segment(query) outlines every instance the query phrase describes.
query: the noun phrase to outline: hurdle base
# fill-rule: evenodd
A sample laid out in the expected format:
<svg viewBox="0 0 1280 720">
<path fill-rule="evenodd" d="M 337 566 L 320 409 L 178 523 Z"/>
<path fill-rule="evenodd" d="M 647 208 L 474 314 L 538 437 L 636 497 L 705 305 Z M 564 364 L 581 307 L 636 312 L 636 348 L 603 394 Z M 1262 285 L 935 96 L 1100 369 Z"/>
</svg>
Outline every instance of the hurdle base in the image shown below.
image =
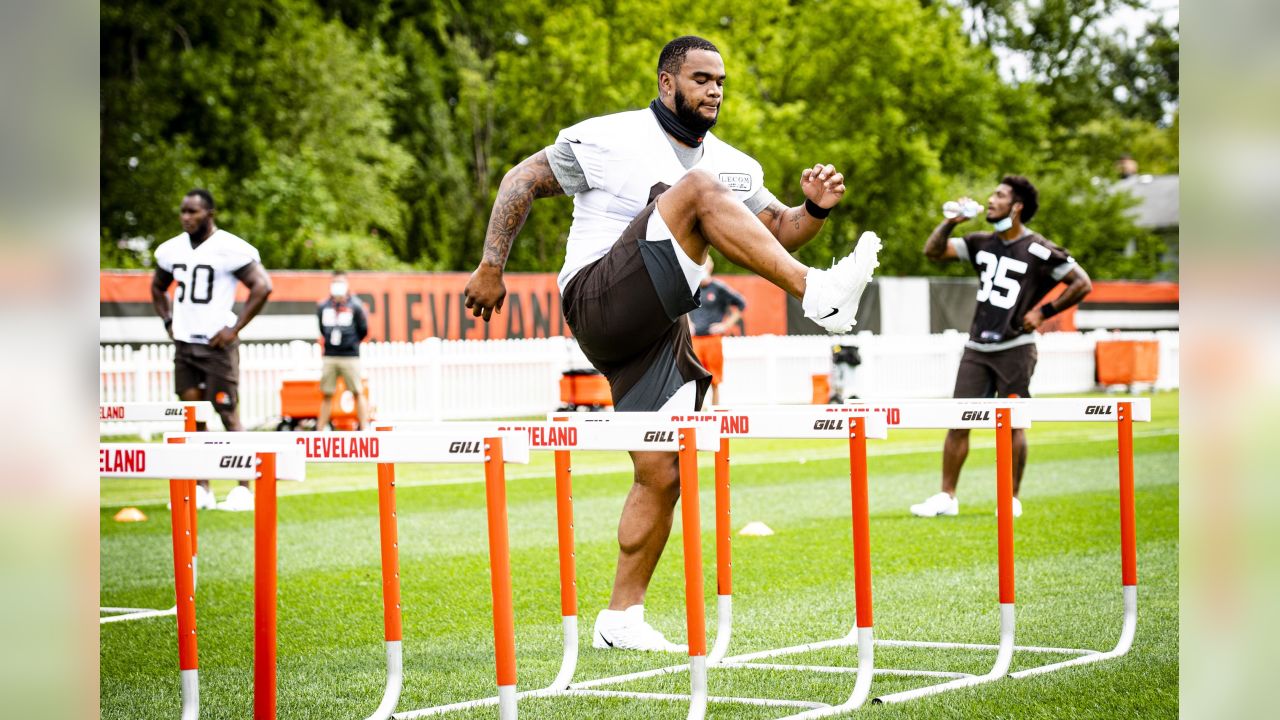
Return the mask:
<svg viewBox="0 0 1280 720">
<path fill-rule="evenodd" d="M 731 638 L 732 620 L 732 595 L 717 595 L 717 629 L 714 644 L 707 658 L 707 664 L 711 667 L 717 667 L 726 655 Z"/>
<path fill-rule="evenodd" d="M 181 720 L 198 720 L 200 704 L 198 669 L 180 670 L 180 682 L 182 702 Z"/>
<path fill-rule="evenodd" d="M 563 653 L 561 667 L 552 683 L 545 689 L 567 689 L 572 682 L 572 678 L 575 673 L 578 656 L 579 638 L 578 619 L 576 615 L 567 615 L 562 617 L 563 645 Z"/>
<path fill-rule="evenodd" d="M 402 688 L 403 677 L 402 641 L 385 641 L 386 651 L 387 680 L 383 698 L 378 707 L 366 720 L 386 720 L 391 717 L 398 703 Z"/>
<path fill-rule="evenodd" d="M 873 704 L 890 704 L 946 692 L 951 690 L 970 687 L 998 680 L 1006 676 L 1011 663 L 1014 650 L 1015 624 L 1015 614 L 1014 603 L 1000 603 L 1000 643 L 997 647 L 997 657 L 991 670 L 984 675 L 957 679 L 927 687 L 894 693 L 873 699 Z M 891 645 L 891 642 L 881 641 L 881 645 Z"/>
<path fill-rule="evenodd" d="M 1051 672 L 1064 668 L 1077 666 L 1119 657 L 1128 653 L 1135 638 L 1137 618 L 1137 585 L 1127 585 L 1122 588 L 1124 607 L 1124 616 L 1121 634 L 1116 646 L 1110 651 L 1105 652 L 1091 651 L 1081 657 L 1024 670 L 1010 674 L 1011 678 L 1018 679 Z"/>
</svg>

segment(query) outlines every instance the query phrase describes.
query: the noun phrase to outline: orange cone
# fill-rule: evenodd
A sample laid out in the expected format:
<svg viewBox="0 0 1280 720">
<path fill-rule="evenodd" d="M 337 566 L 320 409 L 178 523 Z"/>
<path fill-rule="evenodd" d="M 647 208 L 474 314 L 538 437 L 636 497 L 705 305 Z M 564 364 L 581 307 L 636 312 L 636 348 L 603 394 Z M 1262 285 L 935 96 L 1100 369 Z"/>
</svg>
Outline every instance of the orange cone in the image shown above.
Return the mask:
<svg viewBox="0 0 1280 720">
<path fill-rule="evenodd" d="M 135 507 L 125 507 L 115 514 L 114 519 L 117 522 L 142 522 L 147 520 L 147 516 L 142 511 Z"/>
</svg>

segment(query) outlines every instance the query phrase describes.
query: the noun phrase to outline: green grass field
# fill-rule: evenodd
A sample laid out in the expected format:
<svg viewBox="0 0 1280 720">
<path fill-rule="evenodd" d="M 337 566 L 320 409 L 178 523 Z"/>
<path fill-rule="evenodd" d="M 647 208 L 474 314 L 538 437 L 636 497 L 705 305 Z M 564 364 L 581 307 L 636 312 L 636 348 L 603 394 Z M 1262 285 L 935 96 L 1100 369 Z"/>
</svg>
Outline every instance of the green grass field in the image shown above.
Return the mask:
<svg viewBox="0 0 1280 720">
<path fill-rule="evenodd" d="M 384 668 L 376 491 L 373 465 L 312 465 L 307 483 L 283 486 L 279 507 L 279 717 L 284 718 L 364 718 L 381 700 Z M 734 538 L 734 654 L 843 636 L 854 617 L 846 448 L 839 442 L 737 441 L 733 453 L 733 527 L 755 520 L 766 522 L 776 535 Z M 937 491 L 943 431 L 895 431 L 890 441 L 870 441 L 871 538 L 877 638 L 996 643 L 998 632 L 993 435 L 976 431 L 960 487 L 961 515 L 930 520 L 911 517 L 906 507 Z M 1135 424 L 1140 622 L 1133 650 L 1123 658 L 1021 680 L 1006 680 L 893 706 L 868 706 L 859 712 L 879 718 L 924 717 L 1112 718 L 1176 716 L 1178 709 L 1178 394 L 1154 395 L 1152 424 Z M 1018 644 L 1110 650 L 1119 635 L 1121 615 L 1115 430 L 1112 425 L 1041 424 L 1030 431 L 1030 453 L 1022 495 L 1026 514 L 1016 524 Z M 402 467 L 397 471 L 404 622 L 405 683 L 399 710 L 489 696 L 495 692 L 482 469 L 476 467 Z M 200 577 L 198 609 L 202 718 L 241 719 L 252 715 L 252 515 L 204 511 L 199 518 Z M 542 687 L 554 677 L 561 659 L 554 492 L 550 454 L 535 454 L 533 465 L 507 467 L 520 689 Z M 575 510 L 582 643 L 577 680 L 672 664 L 672 657 L 591 649 L 591 623 L 607 600 L 616 556 L 615 526 L 630 482 L 629 462 L 623 453 L 581 453 L 574 458 Z M 166 607 L 174 604 L 166 484 L 115 480 L 102 485 L 101 602 L 108 605 Z M 172 718 L 180 705 L 174 620 L 163 618 L 102 626 L 100 634 L 101 718 Z M 853 676 L 755 670 L 711 670 L 710 693 L 842 702 L 852 689 Z M 550 697 L 520 702 L 522 718 L 684 718 L 688 707 L 677 702 Z M 648 594 L 646 617 L 672 640 L 685 638 L 679 520 Z M 877 647 L 876 667 L 987 672 L 995 653 Z M 710 455 L 703 462 L 701 499 L 709 643 L 715 630 L 714 520 Z M 785 709 L 711 704 L 708 718 L 775 718 L 789 713 Z M 686 693 L 689 676 L 681 674 L 612 688 Z M 856 665 L 856 650 L 793 655 L 789 662 Z M 933 682 L 920 678 L 875 676 L 872 697 Z M 116 524 L 111 517 L 124 505 L 140 506 L 151 518 L 145 523 Z M 1014 671 L 1067 657 L 1017 654 Z M 458 718 L 496 718 L 496 708 L 451 714 Z M 214 483 L 220 498 L 232 484 Z"/>
</svg>

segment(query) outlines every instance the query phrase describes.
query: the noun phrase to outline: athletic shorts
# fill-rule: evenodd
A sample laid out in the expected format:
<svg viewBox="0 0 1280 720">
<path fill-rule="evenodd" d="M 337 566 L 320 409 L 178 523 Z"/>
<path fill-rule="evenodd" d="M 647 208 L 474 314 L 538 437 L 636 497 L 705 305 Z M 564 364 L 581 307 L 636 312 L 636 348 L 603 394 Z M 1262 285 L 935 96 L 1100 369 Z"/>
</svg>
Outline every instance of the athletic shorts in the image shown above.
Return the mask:
<svg viewBox="0 0 1280 720">
<path fill-rule="evenodd" d="M 652 189 L 649 203 L 633 220 L 605 256 L 580 270 L 566 285 L 561 299 L 564 316 L 587 359 L 609 380 L 615 411 L 656 411 L 687 382 L 696 382 L 696 407 L 699 411 L 712 377 L 694 355 L 686 314 L 698 305 L 698 300 L 690 291 L 671 240 L 650 242 L 644 238 L 657 195 L 668 188 L 660 183 Z"/>
<path fill-rule="evenodd" d="M 213 348 L 205 344 L 175 341 L 175 389 L 179 396 L 191 388 L 201 389 L 203 398 L 213 403 L 218 410 L 231 410 L 237 406 L 238 398 L 239 358 L 239 341 L 220 348 Z"/>
<path fill-rule="evenodd" d="M 324 356 L 322 362 L 322 370 L 320 382 L 320 389 L 323 396 L 333 395 L 336 390 L 336 384 L 339 377 L 343 379 L 346 389 L 358 395 L 362 392 L 360 373 L 360 358 L 356 356 Z"/>
<path fill-rule="evenodd" d="M 712 385 L 717 386 L 721 383 L 723 376 L 723 358 L 722 343 L 723 335 L 708 335 L 706 336 L 693 336 L 692 340 L 695 353 L 700 363 L 712 374 Z"/>
<path fill-rule="evenodd" d="M 1009 397 L 1030 398 L 1029 384 L 1037 362 L 1038 356 L 1036 345 L 1032 343 L 994 352 L 984 352 L 965 347 L 957 376 L 953 398 L 1005 398 Z"/>
</svg>

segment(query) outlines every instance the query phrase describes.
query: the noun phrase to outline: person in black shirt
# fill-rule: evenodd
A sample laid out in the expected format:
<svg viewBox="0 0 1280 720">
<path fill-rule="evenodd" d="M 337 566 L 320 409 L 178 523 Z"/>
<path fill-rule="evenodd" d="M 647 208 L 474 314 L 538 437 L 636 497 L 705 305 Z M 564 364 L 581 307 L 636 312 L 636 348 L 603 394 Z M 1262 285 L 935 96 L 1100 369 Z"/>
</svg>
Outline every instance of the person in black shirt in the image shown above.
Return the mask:
<svg viewBox="0 0 1280 720">
<path fill-rule="evenodd" d="M 705 274 L 700 283 L 698 295 L 699 306 L 688 314 L 692 332 L 693 348 L 699 362 L 712 375 L 711 388 L 712 397 L 711 404 L 716 406 L 720 405 L 719 388 L 723 375 L 723 360 L 722 337 L 740 322 L 746 303 L 742 296 L 727 285 L 712 278 L 714 263 L 709 254 L 703 266 Z"/>
<path fill-rule="evenodd" d="M 924 245 L 924 255 L 937 263 L 959 259 L 971 263 L 979 275 L 976 310 L 956 380 L 954 398 L 1030 397 L 1029 385 L 1037 360 L 1034 331 L 1047 319 L 1079 303 L 1092 289 L 1088 275 L 1066 251 L 1025 226 L 1038 210 L 1038 191 L 1024 176 L 1005 176 L 986 204 L 986 220 L 994 225 L 995 232 L 974 232 L 959 238 L 950 238 L 955 226 L 972 218 L 962 215 L 946 220 L 934 230 Z M 957 483 L 969 449 L 969 430 L 949 430 L 944 446 L 941 492 L 910 508 L 913 514 L 924 517 L 958 514 Z M 1027 455 L 1026 431 L 1013 429 L 1014 515 L 1020 517 L 1022 510 L 1018 495 Z M 1068 283 L 1063 293 L 1051 303 L 1042 300 L 1058 283 Z"/>
<path fill-rule="evenodd" d="M 318 306 L 317 313 L 322 336 L 323 364 L 320 387 L 323 398 L 317 422 L 317 430 L 324 430 L 328 426 L 338 377 L 343 377 L 346 388 L 352 392 L 355 398 L 359 429 L 367 429 L 368 419 L 367 405 L 363 393 L 359 358 L 360 344 L 368 335 L 367 317 L 361 301 L 350 293 L 346 274 L 340 271 L 334 273 L 330 287 L 330 297 Z"/>
</svg>

